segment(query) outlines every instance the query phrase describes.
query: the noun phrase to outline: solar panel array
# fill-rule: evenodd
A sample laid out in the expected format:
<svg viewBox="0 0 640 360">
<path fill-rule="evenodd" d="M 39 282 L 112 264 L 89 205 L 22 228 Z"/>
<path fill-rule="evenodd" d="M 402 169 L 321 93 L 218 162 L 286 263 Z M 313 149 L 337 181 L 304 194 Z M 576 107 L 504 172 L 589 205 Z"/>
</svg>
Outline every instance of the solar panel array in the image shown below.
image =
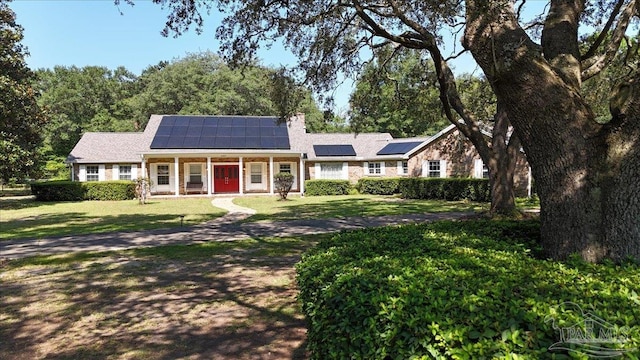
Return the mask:
<svg viewBox="0 0 640 360">
<path fill-rule="evenodd" d="M 377 152 L 377 155 L 399 155 L 404 154 L 411 150 L 423 142 L 417 141 L 413 142 L 406 142 L 390 143 Z"/>
<path fill-rule="evenodd" d="M 164 116 L 161 121 L 151 144 L 150 149 L 290 149 L 288 130 L 286 124 L 277 124 L 278 117 L 251 117 L 229 116 Z"/>
<path fill-rule="evenodd" d="M 316 157 L 327 156 L 356 156 L 356 153 L 352 145 L 313 145 L 314 150 Z"/>
</svg>

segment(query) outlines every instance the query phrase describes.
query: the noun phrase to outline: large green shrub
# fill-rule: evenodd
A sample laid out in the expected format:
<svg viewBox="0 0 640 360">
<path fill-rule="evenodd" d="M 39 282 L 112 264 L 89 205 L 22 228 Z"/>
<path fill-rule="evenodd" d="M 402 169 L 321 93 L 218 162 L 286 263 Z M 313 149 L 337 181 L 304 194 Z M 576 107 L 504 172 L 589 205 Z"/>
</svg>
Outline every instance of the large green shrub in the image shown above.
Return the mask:
<svg viewBox="0 0 640 360">
<path fill-rule="evenodd" d="M 551 358 L 550 346 L 561 339 L 555 326 L 566 327 L 581 323 L 582 316 L 564 302 L 572 302 L 612 324 L 630 329 L 627 343 L 610 345 L 640 350 L 640 266 L 631 264 L 620 266 L 609 264 L 593 265 L 576 260 L 556 262 L 536 258 L 539 229 L 539 222 L 510 222 L 468 221 L 367 229 L 340 233 L 306 253 L 297 267 L 297 282 L 300 288 L 299 298 L 308 323 L 308 346 L 312 359 L 530 359 Z M 566 353 L 554 353 L 566 359 Z"/>
<path fill-rule="evenodd" d="M 458 200 L 465 200 L 484 202 L 491 201 L 490 187 L 488 179 L 462 178 L 420 178 L 413 177 L 409 178 L 401 178 L 399 181 L 399 191 L 404 198 L 419 199 L 440 199 L 453 201 Z"/>
<path fill-rule="evenodd" d="M 383 195 L 390 195 L 399 193 L 399 184 L 400 178 L 365 178 L 367 177 L 358 179 L 356 187 L 360 193 L 364 194 Z"/>
<path fill-rule="evenodd" d="M 136 197 L 135 189 L 136 185 L 135 182 L 129 181 L 104 181 L 102 182 L 87 182 L 83 183 L 86 189 L 85 198 L 87 200 L 122 200 L 135 199 Z"/>
<path fill-rule="evenodd" d="M 38 201 L 79 201 L 84 200 L 86 190 L 81 182 L 63 181 L 52 181 L 48 182 L 35 182 L 31 183 L 31 191 Z"/>
<path fill-rule="evenodd" d="M 348 180 L 306 180 L 305 183 L 305 195 L 313 196 L 334 195 L 345 195 L 349 194 L 349 190 L 352 188 Z"/>
<path fill-rule="evenodd" d="M 92 182 L 52 181 L 51 181 L 49 182 L 35 182 L 31 184 L 31 189 L 37 200 L 42 201 L 70 201 L 93 200 L 126 200 L 135 198 L 135 183 L 131 181 L 114 181 Z"/>
</svg>

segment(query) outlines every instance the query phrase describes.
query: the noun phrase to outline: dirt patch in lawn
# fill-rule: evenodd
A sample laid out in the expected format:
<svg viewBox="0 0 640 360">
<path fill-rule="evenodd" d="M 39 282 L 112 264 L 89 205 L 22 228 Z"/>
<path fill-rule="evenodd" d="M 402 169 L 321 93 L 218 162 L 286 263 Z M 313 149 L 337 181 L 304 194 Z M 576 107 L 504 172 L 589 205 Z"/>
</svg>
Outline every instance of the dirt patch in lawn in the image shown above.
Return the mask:
<svg viewBox="0 0 640 360">
<path fill-rule="evenodd" d="M 171 256 L 172 248 L 119 252 L 88 259 L 47 258 L 44 263 L 14 264 L 10 262 L 0 269 L 0 359 L 69 359 L 73 358 L 132 359 L 301 359 L 307 358 L 304 341 L 306 336 L 305 323 L 296 299 L 295 273 L 294 266 L 303 250 L 312 243 L 308 241 L 285 249 L 280 243 L 271 248 L 268 241 L 236 248 L 226 243 L 225 248 L 213 251 L 206 245 L 174 247 L 181 255 L 177 258 Z"/>
</svg>

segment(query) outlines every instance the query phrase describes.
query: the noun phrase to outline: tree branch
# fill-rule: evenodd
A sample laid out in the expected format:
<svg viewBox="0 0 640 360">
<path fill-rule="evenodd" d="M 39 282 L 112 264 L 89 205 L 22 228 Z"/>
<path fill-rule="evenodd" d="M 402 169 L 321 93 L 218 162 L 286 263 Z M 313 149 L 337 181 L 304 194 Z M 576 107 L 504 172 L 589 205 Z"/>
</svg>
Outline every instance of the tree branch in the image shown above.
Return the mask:
<svg viewBox="0 0 640 360">
<path fill-rule="evenodd" d="M 597 39 L 591 46 L 586 53 L 581 56 L 581 61 L 587 60 L 592 57 L 596 54 L 597 50 L 609 34 L 609 31 L 614 22 L 615 19 L 619 13 L 622 6 L 625 0 L 618 0 L 611 13 L 604 27 L 601 31 Z"/>
<path fill-rule="evenodd" d="M 612 35 L 609 43 L 605 52 L 596 58 L 596 60 L 589 66 L 583 70 L 581 76 L 583 81 L 584 81 L 598 74 L 611 63 L 615 56 L 633 16 L 637 11 L 636 7 L 640 5 L 636 2 L 639 0 L 631 0 L 624 8 L 621 13 L 620 17 Z"/>
</svg>

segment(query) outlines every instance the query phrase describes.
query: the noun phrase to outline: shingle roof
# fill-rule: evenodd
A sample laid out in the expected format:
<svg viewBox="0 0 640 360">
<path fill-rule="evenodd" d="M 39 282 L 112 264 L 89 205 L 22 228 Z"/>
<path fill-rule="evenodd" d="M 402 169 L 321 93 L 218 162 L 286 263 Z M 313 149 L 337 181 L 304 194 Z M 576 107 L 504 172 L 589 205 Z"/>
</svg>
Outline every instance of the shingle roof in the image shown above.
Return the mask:
<svg viewBox="0 0 640 360">
<path fill-rule="evenodd" d="M 141 154 L 147 145 L 144 137 L 144 133 L 140 132 L 120 133 L 98 132 L 85 133 L 73 149 L 67 158 L 67 162 L 72 163 L 105 163 L 128 162 L 141 162 Z"/>
<path fill-rule="evenodd" d="M 290 150 L 280 152 L 305 154 L 308 160 L 316 161 L 381 160 L 386 160 L 409 156 L 418 149 L 422 148 L 453 129 L 453 124 L 431 137 L 394 139 L 389 133 L 320 133 L 305 133 L 304 128 L 304 123 L 289 123 L 289 134 Z M 167 115 L 152 115 L 149 120 L 144 132 L 113 133 L 109 132 L 97 132 L 85 133 L 68 156 L 67 162 L 74 163 L 95 163 L 140 162 L 142 154 L 161 153 L 166 153 L 167 150 L 157 149 L 151 149 L 151 145 L 162 120 Z M 316 156 L 313 145 L 339 145 L 346 144 L 352 145 L 356 156 Z M 423 142 L 421 144 L 404 154 L 393 154 L 377 155 L 379 151 L 390 143 Z M 171 149 L 171 153 L 192 153 L 195 149 Z M 230 153 L 252 151 L 248 149 L 226 150 Z"/>
<path fill-rule="evenodd" d="M 376 152 L 386 145 L 392 138 L 390 134 L 386 133 L 362 133 L 358 134 L 348 133 L 332 133 L 328 134 L 306 133 L 298 133 L 290 132 L 290 137 L 291 149 L 307 154 L 307 160 L 354 160 L 371 159 L 376 157 Z M 338 157 L 334 156 L 328 157 L 319 157 L 315 155 L 313 145 L 334 145 L 336 144 L 351 144 L 356 152 L 356 156 L 352 156 Z"/>
</svg>

